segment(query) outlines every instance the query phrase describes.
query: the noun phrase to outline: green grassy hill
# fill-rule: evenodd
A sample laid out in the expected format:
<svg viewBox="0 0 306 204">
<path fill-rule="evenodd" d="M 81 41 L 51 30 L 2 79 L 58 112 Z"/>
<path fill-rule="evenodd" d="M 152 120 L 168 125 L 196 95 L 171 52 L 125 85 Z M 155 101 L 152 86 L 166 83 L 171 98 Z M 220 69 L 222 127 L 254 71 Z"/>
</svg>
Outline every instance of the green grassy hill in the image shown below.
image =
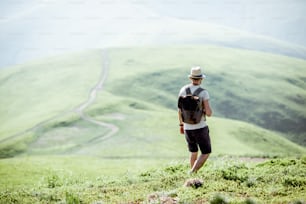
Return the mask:
<svg viewBox="0 0 306 204">
<path fill-rule="evenodd" d="M 88 97 L 88 92 L 93 85 L 98 80 L 101 69 L 102 57 L 101 51 L 89 51 L 86 52 L 63 56 L 56 57 L 32 62 L 22 65 L 1 70 L 0 75 L 0 93 L 1 99 L 0 120 L 2 121 L 0 129 L 0 140 L 26 130 L 40 123 L 63 113 L 71 110 L 84 101 Z"/>
<path fill-rule="evenodd" d="M 305 144 L 305 130 L 304 123 L 306 116 L 304 108 L 306 98 L 304 73 L 305 61 L 298 59 L 258 52 L 210 46 L 185 46 L 183 47 L 164 47 L 111 49 L 107 60 L 110 62 L 107 79 L 95 103 L 87 109 L 86 113 L 97 120 L 112 123 L 119 127 L 119 131 L 112 137 L 105 140 L 100 138 L 110 129 L 83 120 L 73 111 L 86 100 L 90 90 L 94 87 L 99 78 L 103 63 L 102 50 L 96 50 L 35 62 L 22 66 L 1 70 L 1 119 L 2 123 L 0 131 L 2 157 L 25 151 L 29 154 L 43 153 L 78 154 L 88 154 L 105 157 L 171 157 L 180 158 L 185 156 L 186 149 L 183 137 L 178 134 L 176 106 L 177 95 L 180 87 L 189 82 L 187 77 L 191 66 L 197 64 L 202 65 L 208 77 L 203 84 L 210 92 L 214 116 L 208 121 L 211 126 L 212 138 L 214 145 L 214 154 L 262 155 L 305 154 L 305 149 L 283 138 L 287 137 L 301 144 Z"/>
<path fill-rule="evenodd" d="M 306 183 L 304 178 L 305 160 L 305 129 L 304 125 L 306 113 L 304 109 L 306 99 L 304 69 L 306 61 L 298 59 L 258 52 L 212 46 L 186 46 L 182 47 L 163 47 L 110 49 L 106 58 L 103 50 L 95 50 L 42 60 L 6 69 L 0 70 L 0 120 L 0 157 L 15 157 L 0 160 L 0 203 L 138 203 L 151 201 L 157 203 L 165 199 L 177 199 L 181 202 L 209 202 L 238 203 L 263 202 L 278 203 L 301 202 L 306 199 L 303 187 Z M 184 187 L 183 182 L 192 176 L 187 174 L 188 168 L 188 153 L 184 137 L 179 132 L 176 105 L 177 95 L 180 87 L 189 82 L 187 76 L 192 65 L 202 65 L 208 77 L 202 85 L 209 90 L 214 116 L 208 119 L 211 136 L 213 152 L 207 164 L 196 176 L 204 181 L 204 187 L 197 189 Z M 97 92 L 97 98 L 84 112 L 83 119 L 80 113 L 81 106 L 94 94 L 92 91 L 102 76 L 101 72 L 108 74 L 101 90 Z M 289 157 L 285 159 L 276 159 L 257 164 L 253 162 L 252 157 Z M 240 163 L 241 157 L 247 160 Z"/>
<path fill-rule="evenodd" d="M 265 53 L 259 52 L 210 46 L 194 47 L 177 47 L 160 50 L 156 48 L 140 49 L 136 49 L 128 53 L 123 49 L 120 51 L 116 50 L 113 54 L 112 61 L 113 59 L 112 71 L 119 74 L 111 74 L 109 81 L 116 80 L 116 84 L 107 87 L 110 92 L 141 98 L 151 102 L 162 104 L 167 108 L 175 109 L 177 93 L 182 84 L 189 83 L 187 76 L 191 65 L 203 65 L 208 76 L 204 84 L 211 94 L 211 103 L 214 110 L 215 116 L 240 120 L 253 123 L 265 128 L 285 133 L 285 136 L 300 144 L 306 145 L 305 129 L 306 115 L 305 107 L 306 103 L 306 62 L 303 60 Z M 124 93 L 119 92 L 125 86 Z M 125 84 L 131 84 L 127 88 Z M 127 69 L 131 73 L 126 73 Z"/>
</svg>

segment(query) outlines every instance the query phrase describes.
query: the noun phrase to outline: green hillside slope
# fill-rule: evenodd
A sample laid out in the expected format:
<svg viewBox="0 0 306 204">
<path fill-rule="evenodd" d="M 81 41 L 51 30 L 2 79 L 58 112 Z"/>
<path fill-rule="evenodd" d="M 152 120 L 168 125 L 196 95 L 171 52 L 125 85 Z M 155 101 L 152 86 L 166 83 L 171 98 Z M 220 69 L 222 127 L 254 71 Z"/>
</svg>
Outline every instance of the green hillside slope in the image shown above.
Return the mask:
<svg viewBox="0 0 306 204">
<path fill-rule="evenodd" d="M 177 114 L 175 111 L 134 99 L 129 99 L 112 96 L 108 93 L 102 93 L 94 106 L 88 109 L 88 114 L 96 120 L 116 125 L 120 130 L 108 139 L 103 138 L 110 130 L 82 120 L 75 114 L 71 114 L 51 122 L 36 129 L 33 133 L 37 139 L 28 146 L 27 150 L 27 154 L 66 154 L 94 156 L 101 158 L 127 159 L 138 158 L 153 160 L 159 160 L 163 159 L 178 160 L 184 159 L 188 154 L 184 136 L 179 134 L 177 122 Z M 247 123 L 228 119 L 216 118 L 208 118 L 213 149 L 213 155 L 223 155 L 256 156 L 277 156 L 300 155 L 306 153 L 305 149 L 287 140 L 278 134 Z M 111 100 L 104 100 L 107 98 Z"/>
<path fill-rule="evenodd" d="M 154 157 L 161 158 L 165 157 L 182 158 L 186 155 L 186 146 L 184 136 L 179 134 L 177 112 L 161 107 L 157 104 L 144 103 L 141 101 L 131 98 L 126 101 L 126 97 L 111 96 L 110 94 L 101 94 L 95 105 L 88 109 L 88 114 L 97 119 L 114 123 L 119 126 L 120 130 L 115 137 L 97 144 L 85 148 L 87 154 L 102 155 L 108 157 L 120 157 L 123 155 L 127 157 L 135 157 L 142 156 L 150 158 Z M 213 154 L 218 155 L 262 156 L 306 154 L 305 148 L 299 146 L 287 140 L 277 133 L 244 122 L 215 117 L 207 119 L 209 124 L 213 148 Z M 120 114 L 121 118 L 119 119 L 111 115 L 115 113 Z M 118 99 L 116 103 L 112 103 L 114 98 Z"/>
<path fill-rule="evenodd" d="M 88 91 L 98 79 L 102 66 L 102 51 L 89 51 L 81 53 L 51 58 L 33 62 L 1 70 L 0 75 L 0 95 L 1 99 L 0 106 L 0 118 L 1 122 L 0 131 L 0 140 L 28 129 L 46 120 L 50 119 L 67 111 L 71 110 L 84 101 L 88 95 Z"/>
<path fill-rule="evenodd" d="M 306 61 L 273 54 L 235 49 L 223 48 L 212 46 L 186 47 L 176 47 L 161 49 L 156 48 L 120 50 L 114 50 L 111 55 L 113 63 L 109 81 L 112 85 L 106 87 L 111 92 L 120 95 L 139 98 L 152 102 L 161 104 L 172 109 L 176 109 L 176 99 L 179 88 L 183 85 L 189 83 L 187 76 L 192 65 L 201 65 L 208 76 L 203 85 L 210 91 L 211 101 L 215 116 L 224 117 L 254 123 L 265 128 L 285 133 L 285 136 L 300 144 L 306 145 L 306 108 Z M 111 81 L 116 81 L 115 85 Z M 121 91 L 123 86 L 125 91 Z"/>
<path fill-rule="evenodd" d="M 305 149 L 285 139 L 278 133 L 266 130 L 250 124 L 237 121 L 238 120 L 254 123 L 273 130 L 287 132 L 285 136 L 290 134 L 298 136 L 305 134 L 303 123 L 306 114 L 303 106 L 305 97 L 305 84 L 302 77 L 305 61 L 281 56 L 249 51 L 210 46 L 183 47 L 111 49 L 107 60 L 110 62 L 107 79 L 94 105 L 90 106 L 86 111 L 96 122 L 82 120 L 74 109 L 85 101 L 91 89 L 97 84 L 103 64 L 102 51 L 98 50 L 36 62 L 0 71 L 1 91 L 1 121 L 6 121 L 0 126 L 1 152 L 5 155 L 7 151 L 24 151 L 28 154 L 83 154 L 109 158 L 186 158 L 187 150 L 183 136 L 178 134 L 176 103 L 177 94 L 180 87 L 188 82 L 187 76 L 191 65 L 198 64 L 204 66 L 208 77 L 203 85 L 209 90 L 215 117 L 209 119 L 215 154 L 262 156 L 297 154 L 305 154 Z M 110 132 L 109 123 L 118 128 L 111 137 L 103 138 Z M 104 126 L 97 125 L 97 120 L 103 122 Z M 16 140 L 24 141 L 16 147 Z M 272 123 L 269 114 L 275 118 Z M 283 93 L 284 88 L 289 91 Z M 285 131 L 281 127 L 288 127 Z M 301 141 L 297 136 L 295 140 Z"/>
</svg>

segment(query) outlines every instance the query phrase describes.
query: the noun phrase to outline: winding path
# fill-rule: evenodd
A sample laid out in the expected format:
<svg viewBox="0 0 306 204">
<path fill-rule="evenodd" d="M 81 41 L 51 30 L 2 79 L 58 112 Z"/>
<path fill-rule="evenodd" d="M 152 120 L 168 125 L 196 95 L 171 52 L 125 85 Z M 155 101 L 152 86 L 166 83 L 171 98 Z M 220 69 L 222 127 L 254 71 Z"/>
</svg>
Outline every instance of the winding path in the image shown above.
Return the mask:
<svg viewBox="0 0 306 204">
<path fill-rule="evenodd" d="M 94 103 L 95 99 L 96 101 L 97 93 L 103 89 L 103 86 L 106 79 L 108 75 L 109 67 L 109 62 L 108 51 L 103 49 L 102 54 L 102 59 L 103 63 L 101 68 L 101 72 L 99 80 L 95 86 L 90 91 L 88 99 L 83 103 L 78 106 L 75 109 L 71 110 L 79 114 L 82 119 L 91 123 L 110 129 L 110 130 L 107 134 L 96 136 L 98 137 L 93 138 L 82 144 L 79 144 L 73 147 L 66 151 L 64 152 L 73 152 L 79 148 L 88 145 L 105 140 L 109 138 L 115 134 L 117 131 L 118 133 L 119 128 L 113 124 L 104 122 L 98 121 L 85 114 L 84 110 Z M 16 134 L 10 136 L 1 140 L 0 139 L 0 143 L 6 142 L 20 137 L 24 135 L 26 133 L 32 131 L 49 122 L 55 119 L 59 118 L 68 113 L 72 111 L 70 110 L 61 113 L 53 117 L 41 122 L 30 128 Z"/>
<path fill-rule="evenodd" d="M 99 80 L 97 84 L 94 88 L 91 89 L 88 100 L 83 103 L 76 108 L 75 112 L 79 114 L 82 119 L 87 121 L 110 129 L 110 131 L 106 135 L 98 136 L 81 145 L 82 146 L 86 145 L 93 142 L 94 141 L 101 141 L 107 139 L 116 133 L 119 129 L 118 127 L 113 124 L 104 122 L 98 121 L 85 114 L 84 110 L 90 106 L 95 101 L 97 96 L 97 92 L 102 90 L 103 88 L 104 83 L 108 75 L 109 67 L 109 62 L 108 51 L 104 49 L 102 53 L 103 57 L 103 61 L 101 73 Z"/>
</svg>

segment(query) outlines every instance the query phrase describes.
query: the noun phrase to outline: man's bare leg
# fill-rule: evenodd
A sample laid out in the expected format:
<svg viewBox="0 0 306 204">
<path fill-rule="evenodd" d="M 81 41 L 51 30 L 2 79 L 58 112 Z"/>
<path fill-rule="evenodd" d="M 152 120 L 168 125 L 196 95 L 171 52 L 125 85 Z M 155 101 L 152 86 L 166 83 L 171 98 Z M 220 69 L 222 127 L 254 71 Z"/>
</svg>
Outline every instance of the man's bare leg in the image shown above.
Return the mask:
<svg viewBox="0 0 306 204">
<path fill-rule="evenodd" d="M 197 159 L 198 153 L 199 152 L 191 152 L 190 161 L 190 167 L 191 169 L 194 165 Z"/>
<path fill-rule="evenodd" d="M 193 166 L 192 167 L 191 171 L 192 173 L 196 173 L 205 163 L 209 156 L 209 154 L 201 154 L 198 159 L 195 160 L 197 161 L 195 161 Z"/>
</svg>

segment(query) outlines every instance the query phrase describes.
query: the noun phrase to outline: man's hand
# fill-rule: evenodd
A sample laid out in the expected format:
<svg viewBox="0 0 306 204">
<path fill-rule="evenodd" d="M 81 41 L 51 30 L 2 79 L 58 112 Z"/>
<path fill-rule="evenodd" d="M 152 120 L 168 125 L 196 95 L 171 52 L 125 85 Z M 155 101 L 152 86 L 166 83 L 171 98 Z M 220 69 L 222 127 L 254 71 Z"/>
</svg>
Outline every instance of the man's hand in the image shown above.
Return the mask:
<svg viewBox="0 0 306 204">
<path fill-rule="evenodd" d="M 182 126 L 180 126 L 180 133 L 183 134 L 184 134 L 184 127 Z"/>
</svg>

